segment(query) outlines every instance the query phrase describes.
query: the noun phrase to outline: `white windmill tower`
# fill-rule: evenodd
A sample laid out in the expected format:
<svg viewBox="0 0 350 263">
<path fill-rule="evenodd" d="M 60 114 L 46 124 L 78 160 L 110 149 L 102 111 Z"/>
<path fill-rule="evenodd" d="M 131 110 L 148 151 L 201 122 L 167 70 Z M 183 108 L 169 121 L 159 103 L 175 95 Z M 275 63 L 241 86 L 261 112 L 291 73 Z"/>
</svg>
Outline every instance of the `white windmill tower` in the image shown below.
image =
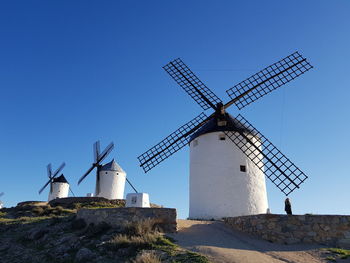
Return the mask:
<svg viewBox="0 0 350 263">
<path fill-rule="evenodd" d="M 0 208 L 1 210 L 4 206 L 3 202 L 0 200 Z M 1 192 L 0 195 L 1 198 L 4 194 L 4 192 Z"/>
<path fill-rule="evenodd" d="M 49 178 L 48 182 L 39 190 L 39 194 L 41 194 L 46 187 L 50 184 L 50 189 L 49 193 L 48 200 L 49 201 L 59 198 L 64 198 L 68 197 L 70 188 L 70 185 L 62 173 L 59 177 L 57 177 L 58 175 L 62 170 L 65 166 L 65 165 L 64 161 L 58 169 L 54 172 L 52 172 L 52 167 L 51 163 L 47 165 L 47 174 Z"/>
<path fill-rule="evenodd" d="M 208 117 L 204 112 L 178 129 L 146 152 L 138 157 L 141 167 L 147 172 L 161 162 L 188 144 L 190 148 L 190 205 L 189 217 L 207 219 L 256 214 L 267 212 L 268 204 L 266 191 L 265 174 L 286 196 L 298 187 L 308 177 L 298 168 L 265 137 L 240 115 L 234 118 L 226 112 L 227 107 L 234 105 L 241 109 L 261 97 L 292 80 L 313 67 L 298 53 L 296 52 L 253 75 L 227 91 L 232 100 L 225 104 L 207 87 L 192 72 L 179 58 L 167 64 L 164 68 L 179 85 L 205 110 L 212 108 L 215 112 Z"/>
<path fill-rule="evenodd" d="M 103 197 L 110 200 L 115 199 L 123 199 L 125 186 L 125 180 L 135 189 L 131 184 L 126 177 L 126 173 L 117 163 L 114 159 L 110 162 L 106 164 L 102 165 L 101 163 L 114 148 L 113 142 L 108 145 L 102 153 L 100 151 L 100 141 L 95 142 L 93 147 L 94 157 L 94 162 L 88 171 L 79 179 L 78 184 L 82 182 L 92 170 L 96 168 L 96 179 L 95 196 L 99 197 Z"/>
</svg>

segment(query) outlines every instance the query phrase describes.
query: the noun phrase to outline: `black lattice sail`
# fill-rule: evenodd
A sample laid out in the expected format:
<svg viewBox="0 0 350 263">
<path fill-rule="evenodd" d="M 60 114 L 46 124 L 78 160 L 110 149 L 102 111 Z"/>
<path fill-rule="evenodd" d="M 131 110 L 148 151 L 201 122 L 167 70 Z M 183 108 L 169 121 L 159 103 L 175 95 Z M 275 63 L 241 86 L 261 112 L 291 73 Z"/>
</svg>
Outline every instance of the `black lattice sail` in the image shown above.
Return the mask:
<svg viewBox="0 0 350 263">
<path fill-rule="evenodd" d="M 237 129 L 241 132 L 228 132 L 229 127 L 223 128 L 226 124 L 225 117 L 227 113 L 224 111 L 232 105 L 236 105 L 239 110 L 265 95 L 287 83 L 311 69 L 312 67 L 302 55 L 296 52 L 288 56 L 255 74 L 228 90 L 227 93 L 232 99 L 223 105 L 221 100 L 185 65 L 181 59 L 176 59 L 167 64 L 164 68 L 175 81 L 205 110 L 212 108 L 216 111 L 208 117 L 202 113 L 194 119 L 178 129 L 156 145 L 138 157 L 141 166 L 145 172 L 147 172 L 179 150 L 188 144 L 191 135 L 208 122 L 214 119 L 227 135 L 259 169 L 261 169 L 265 174 L 286 196 L 301 185 L 308 177 L 298 168 L 267 139 L 259 132 L 247 121 L 242 116 L 238 116 L 237 122 L 245 128 Z M 250 131 L 247 133 L 242 131 Z"/>
<path fill-rule="evenodd" d="M 240 132 L 234 132 L 226 131 L 225 133 L 232 142 L 262 171 L 284 194 L 288 195 L 297 188 L 299 188 L 300 184 L 304 182 L 308 177 L 297 167 L 263 135 L 255 128 L 242 116 L 238 115 L 236 119 L 242 127 L 242 129 L 252 131 L 248 134 Z"/>
<path fill-rule="evenodd" d="M 230 89 L 226 91 L 230 98 L 235 100 L 234 104 L 240 109 L 241 109 L 265 95 L 294 79 L 312 68 L 311 64 L 297 52 L 296 52 L 269 66 L 236 85 Z"/>
<path fill-rule="evenodd" d="M 172 61 L 163 67 L 166 71 L 185 91 L 205 110 L 211 108 L 215 109 L 215 105 L 222 102 L 200 79 L 185 65 L 182 60 L 178 58 Z"/>
<path fill-rule="evenodd" d="M 172 133 L 156 145 L 138 157 L 139 162 L 140 162 L 144 172 L 147 172 L 161 162 L 188 144 L 190 135 L 198 129 L 207 118 L 207 116 L 203 113 L 202 113 L 196 117 L 189 122 L 182 126 L 174 132 Z"/>
</svg>

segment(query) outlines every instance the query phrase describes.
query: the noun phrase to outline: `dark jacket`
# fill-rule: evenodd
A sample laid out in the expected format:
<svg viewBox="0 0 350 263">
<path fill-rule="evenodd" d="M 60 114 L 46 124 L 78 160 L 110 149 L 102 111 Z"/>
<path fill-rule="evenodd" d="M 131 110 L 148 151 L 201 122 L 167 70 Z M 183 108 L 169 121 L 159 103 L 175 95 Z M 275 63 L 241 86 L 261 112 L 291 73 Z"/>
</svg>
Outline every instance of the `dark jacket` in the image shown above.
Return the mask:
<svg viewBox="0 0 350 263">
<path fill-rule="evenodd" d="M 288 215 L 292 215 L 292 213 L 291 204 L 289 200 L 285 200 L 285 211 Z"/>
</svg>

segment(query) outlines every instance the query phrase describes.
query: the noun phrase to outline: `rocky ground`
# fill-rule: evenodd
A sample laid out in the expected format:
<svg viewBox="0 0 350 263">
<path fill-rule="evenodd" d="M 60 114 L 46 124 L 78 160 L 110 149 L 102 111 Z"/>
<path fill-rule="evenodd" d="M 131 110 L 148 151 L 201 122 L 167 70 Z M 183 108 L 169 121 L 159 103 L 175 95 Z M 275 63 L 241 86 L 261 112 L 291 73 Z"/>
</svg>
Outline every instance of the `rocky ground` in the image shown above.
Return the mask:
<svg viewBox="0 0 350 263">
<path fill-rule="evenodd" d="M 82 220 L 76 219 L 76 211 L 80 208 L 96 209 L 120 206 L 124 206 L 124 202 L 109 202 L 101 200 L 96 200 L 92 202 L 70 202 L 58 204 L 53 204 L 29 202 L 23 203 L 16 207 L 0 210 L 0 263 L 6 263 L 27 262 L 39 263 L 51 262 L 55 263 L 84 262 L 132 262 L 136 263 L 179 262 L 188 262 L 207 263 L 212 262 L 233 263 L 277 263 L 281 262 L 298 263 L 310 263 L 333 262 L 350 263 L 350 251 L 311 245 L 282 245 L 264 241 L 231 229 L 219 221 L 206 221 L 178 220 L 178 233 L 165 236 L 156 230 L 156 225 L 151 221 L 144 221 L 130 224 L 122 228 L 113 228 L 106 224 L 88 225 Z"/>
<path fill-rule="evenodd" d="M 102 202 L 70 204 L 64 207 L 60 206 L 51 206 L 45 203 L 38 204 L 28 202 L 14 208 L 0 209 L 0 262 L 6 263 L 27 262 L 39 263 L 52 262 L 62 263 L 75 262 L 155 262 L 208 262 L 206 258 L 200 255 L 181 248 L 172 242 L 173 240 L 158 232 L 155 225 L 148 221 L 133 223 L 123 229 L 113 228 L 106 224 L 88 225 L 83 221 L 75 218 L 76 210 L 81 207 L 93 209 L 112 207 L 117 207 L 115 203 Z"/>
</svg>

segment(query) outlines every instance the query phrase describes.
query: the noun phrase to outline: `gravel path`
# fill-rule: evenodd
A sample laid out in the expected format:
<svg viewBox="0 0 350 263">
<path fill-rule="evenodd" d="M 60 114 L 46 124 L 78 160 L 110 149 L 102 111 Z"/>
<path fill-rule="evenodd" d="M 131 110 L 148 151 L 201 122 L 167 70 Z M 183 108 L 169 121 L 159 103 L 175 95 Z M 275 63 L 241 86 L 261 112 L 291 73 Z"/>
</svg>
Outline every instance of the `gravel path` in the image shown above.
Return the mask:
<svg viewBox="0 0 350 263">
<path fill-rule="evenodd" d="M 275 244 L 252 237 L 239 232 L 234 231 L 225 226 L 224 222 L 214 221 L 178 220 L 178 228 L 179 230 L 177 234 L 172 234 L 171 237 L 177 240 L 177 244 L 187 249 L 204 254 L 213 262 L 222 263 L 279 263 L 283 262 L 294 263 L 322 263 L 327 261 L 322 260 L 318 252 L 320 246 L 302 245 L 283 245 Z"/>
</svg>

